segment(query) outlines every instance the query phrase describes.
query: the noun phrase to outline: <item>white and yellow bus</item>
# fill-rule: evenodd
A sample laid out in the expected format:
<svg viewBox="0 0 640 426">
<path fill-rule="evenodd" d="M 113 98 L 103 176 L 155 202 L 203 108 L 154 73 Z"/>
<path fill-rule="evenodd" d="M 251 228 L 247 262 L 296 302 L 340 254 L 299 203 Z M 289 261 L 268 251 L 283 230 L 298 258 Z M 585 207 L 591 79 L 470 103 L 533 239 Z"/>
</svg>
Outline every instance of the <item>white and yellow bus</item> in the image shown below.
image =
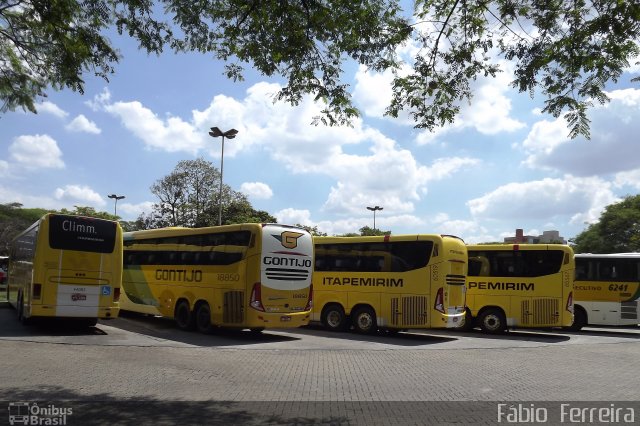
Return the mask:
<svg viewBox="0 0 640 426">
<path fill-rule="evenodd" d="M 587 325 L 606 325 L 619 326 L 640 324 L 640 253 L 624 253 L 622 254 L 576 254 L 575 305 L 575 317 L 572 329 L 578 330 Z"/>
<path fill-rule="evenodd" d="M 98 319 L 107 319 L 117 317 L 119 312 L 118 302 L 120 291 L 122 272 L 122 230 L 118 222 L 95 218 L 57 214 L 47 214 L 19 235 L 12 241 L 10 249 L 7 297 L 11 305 L 16 308 L 18 317 L 24 323 L 35 317 L 56 317 L 73 318 L 86 325 L 95 325 Z"/>
<path fill-rule="evenodd" d="M 354 331 L 361 333 L 375 333 L 379 328 L 391 331 L 421 328 L 455 328 L 463 325 L 465 310 L 465 277 L 467 266 L 466 246 L 462 240 L 452 236 L 430 235 L 400 235 L 394 236 L 344 237 L 315 237 L 314 302 L 311 321 L 320 321 L 326 329 L 337 331 L 353 327 Z"/>
<path fill-rule="evenodd" d="M 308 324 L 312 301 L 313 248 L 311 235 L 303 229 L 279 224 L 241 224 L 201 228 L 166 228 L 124 233 L 124 256 L 123 291 L 120 309 L 175 319 L 179 328 L 186 330 L 196 329 L 207 334 L 217 327 L 248 329 L 258 332 L 266 328 L 292 328 Z"/>
<path fill-rule="evenodd" d="M 469 266 L 467 278 L 467 314 L 466 327 L 479 326 L 484 333 L 501 333 L 509 327 L 528 327 L 532 328 L 567 327 L 571 325 L 573 320 L 573 284 L 575 265 L 573 250 L 568 245 L 554 244 L 482 244 L 468 246 Z"/>
</svg>

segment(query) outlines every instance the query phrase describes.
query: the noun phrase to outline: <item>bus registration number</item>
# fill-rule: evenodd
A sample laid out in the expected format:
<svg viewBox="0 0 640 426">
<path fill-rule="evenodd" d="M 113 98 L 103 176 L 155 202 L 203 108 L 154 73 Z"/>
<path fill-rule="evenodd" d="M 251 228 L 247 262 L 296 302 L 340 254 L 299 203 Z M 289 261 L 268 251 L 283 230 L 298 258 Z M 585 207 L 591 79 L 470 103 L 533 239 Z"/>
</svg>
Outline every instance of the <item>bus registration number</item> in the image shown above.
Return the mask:
<svg viewBox="0 0 640 426">
<path fill-rule="evenodd" d="M 291 317 L 289 316 L 281 316 L 280 318 L 281 322 L 284 322 L 291 321 Z"/>
</svg>

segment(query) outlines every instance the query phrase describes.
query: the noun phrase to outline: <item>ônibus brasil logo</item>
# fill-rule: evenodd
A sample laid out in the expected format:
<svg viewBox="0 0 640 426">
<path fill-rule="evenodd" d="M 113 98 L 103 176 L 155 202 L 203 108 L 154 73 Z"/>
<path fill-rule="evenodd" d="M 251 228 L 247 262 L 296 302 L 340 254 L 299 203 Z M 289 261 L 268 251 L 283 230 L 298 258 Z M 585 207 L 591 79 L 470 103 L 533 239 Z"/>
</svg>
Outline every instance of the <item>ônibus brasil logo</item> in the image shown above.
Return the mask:
<svg viewBox="0 0 640 426">
<path fill-rule="evenodd" d="M 44 406 L 40 406 L 34 402 L 11 402 L 8 407 L 9 415 L 9 425 L 67 425 L 68 416 L 73 414 L 73 408 L 60 407 L 50 404 Z"/>
</svg>

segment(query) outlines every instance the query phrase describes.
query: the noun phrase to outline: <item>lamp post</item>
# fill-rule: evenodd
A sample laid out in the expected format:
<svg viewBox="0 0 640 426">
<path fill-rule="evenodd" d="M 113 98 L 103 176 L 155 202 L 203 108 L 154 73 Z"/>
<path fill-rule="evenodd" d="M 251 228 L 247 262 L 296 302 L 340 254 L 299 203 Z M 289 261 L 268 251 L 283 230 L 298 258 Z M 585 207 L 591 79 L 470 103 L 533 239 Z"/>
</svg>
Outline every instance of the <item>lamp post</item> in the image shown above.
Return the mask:
<svg viewBox="0 0 640 426">
<path fill-rule="evenodd" d="M 210 136 L 214 137 L 222 137 L 221 165 L 220 172 L 220 177 L 219 200 L 219 225 L 222 225 L 222 198 L 223 176 L 224 147 L 225 138 L 232 139 L 236 137 L 238 130 L 232 129 L 223 132 L 217 127 L 211 127 L 211 131 L 209 133 Z"/>
<path fill-rule="evenodd" d="M 120 195 L 112 194 L 107 196 L 109 197 L 107 198 L 113 199 L 115 200 L 114 209 L 114 216 L 117 216 L 117 204 L 118 200 L 124 199 L 125 197 L 124 195 Z"/>
<path fill-rule="evenodd" d="M 373 211 L 374 223 L 373 221 L 374 226 L 373 228 L 375 231 L 376 227 L 376 218 L 375 220 L 376 215 L 376 211 L 381 210 L 383 210 L 383 207 L 380 207 L 376 205 L 377 206 L 371 207 L 365 207 L 369 210 Z"/>
</svg>

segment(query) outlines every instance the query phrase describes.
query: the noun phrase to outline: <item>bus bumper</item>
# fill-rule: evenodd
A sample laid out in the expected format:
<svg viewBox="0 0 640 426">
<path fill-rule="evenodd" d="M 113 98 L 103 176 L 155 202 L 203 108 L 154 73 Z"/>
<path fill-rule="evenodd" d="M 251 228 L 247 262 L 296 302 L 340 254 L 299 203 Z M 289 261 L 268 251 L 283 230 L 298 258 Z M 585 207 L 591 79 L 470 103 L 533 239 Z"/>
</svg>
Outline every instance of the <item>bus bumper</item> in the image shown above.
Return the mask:
<svg viewBox="0 0 640 426">
<path fill-rule="evenodd" d="M 249 327 L 280 328 L 294 328 L 308 325 L 310 320 L 311 311 L 291 313 L 269 313 L 257 311 L 249 309 L 248 320 Z"/>
</svg>

